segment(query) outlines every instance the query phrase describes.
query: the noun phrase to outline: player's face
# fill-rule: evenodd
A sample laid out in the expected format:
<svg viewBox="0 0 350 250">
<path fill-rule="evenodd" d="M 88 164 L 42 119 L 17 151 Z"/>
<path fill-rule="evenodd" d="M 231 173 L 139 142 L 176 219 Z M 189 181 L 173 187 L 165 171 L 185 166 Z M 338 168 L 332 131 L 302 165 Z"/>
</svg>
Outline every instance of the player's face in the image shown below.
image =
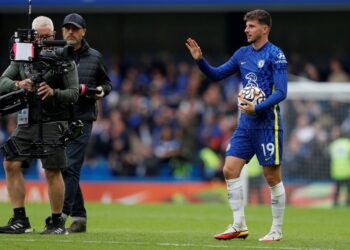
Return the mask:
<svg viewBox="0 0 350 250">
<path fill-rule="evenodd" d="M 68 44 L 72 45 L 75 47 L 79 47 L 81 43 L 81 42 L 85 35 L 86 29 L 76 27 L 76 26 L 70 24 L 63 27 L 62 30 L 64 40 L 66 40 Z"/>
<path fill-rule="evenodd" d="M 247 41 L 250 43 L 254 43 L 260 40 L 263 36 L 267 34 L 268 28 L 268 26 L 263 24 L 261 24 L 257 21 L 259 20 L 248 20 L 247 19 L 246 24 L 245 32 L 247 36 Z"/>
</svg>

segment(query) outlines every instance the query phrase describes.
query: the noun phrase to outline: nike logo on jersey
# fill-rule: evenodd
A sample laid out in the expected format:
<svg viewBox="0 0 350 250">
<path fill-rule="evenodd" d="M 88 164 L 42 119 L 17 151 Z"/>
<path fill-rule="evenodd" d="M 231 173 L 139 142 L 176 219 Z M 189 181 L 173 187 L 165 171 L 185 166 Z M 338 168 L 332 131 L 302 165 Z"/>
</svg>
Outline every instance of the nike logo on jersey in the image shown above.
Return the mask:
<svg viewBox="0 0 350 250">
<path fill-rule="evenodd" d="M 266 158 L 265 157 L 265 161 L 268 161 L 272 158 L 270 157 Z"/>
<path fill-rule="evenodd" d="M 245 61 L 243 61 L 239 63 L 242 65 L 248 63 Z"/>
</svg>

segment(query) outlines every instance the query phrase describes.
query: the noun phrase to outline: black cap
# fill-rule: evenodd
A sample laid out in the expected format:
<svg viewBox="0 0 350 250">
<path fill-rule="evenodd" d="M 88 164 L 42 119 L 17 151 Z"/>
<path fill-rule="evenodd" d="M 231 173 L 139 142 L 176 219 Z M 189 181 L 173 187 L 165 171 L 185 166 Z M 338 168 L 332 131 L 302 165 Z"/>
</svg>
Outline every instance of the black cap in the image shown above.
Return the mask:
<svg viewBox="0 0 350 250">
<path fill-rule="evenodd" d="M 68 14 L 64 19 L 62 26 L 63 27 L 68 24 L 71 24 L 77 27 L 78 28 L 86 28 L 86 23 L 83 17 L 76 13 L 71 13 L 73 14 Z"/>
</svg>

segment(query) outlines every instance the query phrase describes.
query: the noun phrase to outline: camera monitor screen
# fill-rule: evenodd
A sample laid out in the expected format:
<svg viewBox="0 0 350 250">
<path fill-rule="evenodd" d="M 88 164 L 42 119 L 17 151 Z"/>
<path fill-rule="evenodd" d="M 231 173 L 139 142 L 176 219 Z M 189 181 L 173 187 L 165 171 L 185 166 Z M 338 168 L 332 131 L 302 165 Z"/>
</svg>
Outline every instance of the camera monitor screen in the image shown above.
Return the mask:
<svg viewBox="0 0 350 250">
<path fill-rule="evenodd" d="M 14 43 L 13 46 L 14 56 L 14 60 L 17 61 L 32 61 L 34 57 L 34 45 L 31 43 Z"/>
</svg>

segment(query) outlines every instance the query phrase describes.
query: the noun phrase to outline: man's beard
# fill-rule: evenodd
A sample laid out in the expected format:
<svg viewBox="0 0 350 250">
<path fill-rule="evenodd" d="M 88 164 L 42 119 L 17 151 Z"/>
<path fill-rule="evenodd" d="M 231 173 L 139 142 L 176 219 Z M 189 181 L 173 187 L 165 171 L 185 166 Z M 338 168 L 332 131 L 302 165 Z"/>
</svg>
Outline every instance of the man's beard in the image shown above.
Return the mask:
<svg viewBox="0 0 350 250">
<path fill-rule="evenodd" d="M 258 37 L 253 38 L 249 40 L 249 38 L 247 39 L 249 44 L 252 44 L 259 40 L 261 37 L 262 36 L 258 36 Z"/>
<path fill-rule="evenodd" d="M 73 46 L 79 43 L 78 42 L 77 40 L 66 40 L 68 45 L 71 45 Z"/>
<path fill-rule="evenodd" d="M 247 39 L 248 43 L 251 44 L 255 42 L 256 40 L 257 39 L 251 40 Z"/>
</svg>

